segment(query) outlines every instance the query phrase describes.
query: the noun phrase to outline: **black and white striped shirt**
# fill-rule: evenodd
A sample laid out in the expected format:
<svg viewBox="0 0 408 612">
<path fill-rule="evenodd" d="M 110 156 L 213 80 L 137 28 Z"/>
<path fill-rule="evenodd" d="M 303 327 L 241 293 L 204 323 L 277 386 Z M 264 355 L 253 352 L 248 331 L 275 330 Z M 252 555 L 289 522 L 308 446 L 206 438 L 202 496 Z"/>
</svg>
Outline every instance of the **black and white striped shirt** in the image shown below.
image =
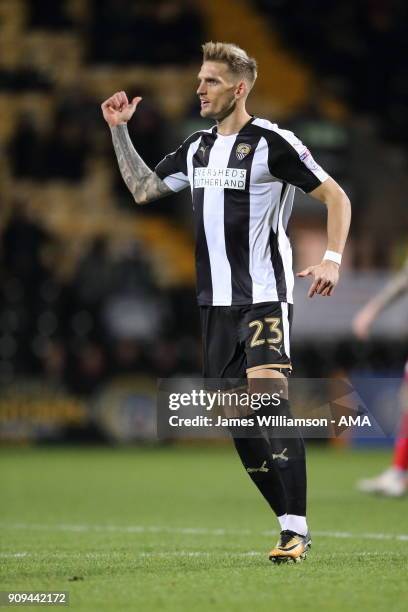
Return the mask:
<svg viewBox="0 0 408 612">
<path fill-rule="evenodd" d="M 174 152 L 166 156 L 155 168 L 156 174 L 175 192 L 191 186 L 195 221 L 197 286 L 198 304 L 203 305 L 226 306 L 276 301 L 292 303 L 294 278 L 292 268 L 292 252 L 286 229 L 292 209 L 295 187 L 309 193 L 329 177 L 313 159 L 309 151 L 292 132 L 284 130 L 267 120 L 253 117 L 237 134 L 225 136 L 218 134 L 216 127 L 194 133 Z"/>
</svg>

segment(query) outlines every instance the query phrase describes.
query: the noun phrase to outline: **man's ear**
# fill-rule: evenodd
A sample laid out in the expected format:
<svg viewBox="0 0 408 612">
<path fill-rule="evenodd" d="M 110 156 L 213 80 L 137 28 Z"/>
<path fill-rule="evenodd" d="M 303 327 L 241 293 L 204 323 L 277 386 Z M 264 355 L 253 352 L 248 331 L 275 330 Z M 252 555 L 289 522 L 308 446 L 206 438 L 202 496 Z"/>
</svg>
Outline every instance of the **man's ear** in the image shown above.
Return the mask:
<svg viewBox="0 0 408 612">
<path fill-rule="evenodd" d="M 241 98 L 245 96 L 246 95 L 248 90 L 246 82 L 243 80 L 237 83 L 235 90 L 235 94 L 237 98 Z"/>
</svg>

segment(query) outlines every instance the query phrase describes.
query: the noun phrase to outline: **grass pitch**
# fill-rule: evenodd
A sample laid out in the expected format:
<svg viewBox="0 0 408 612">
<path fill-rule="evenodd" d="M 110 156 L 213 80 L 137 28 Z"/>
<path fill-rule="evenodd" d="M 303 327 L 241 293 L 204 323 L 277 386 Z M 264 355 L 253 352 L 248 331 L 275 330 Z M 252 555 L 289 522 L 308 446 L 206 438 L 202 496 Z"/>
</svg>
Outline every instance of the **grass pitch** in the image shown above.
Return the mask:
<svg viewBox="0 0 408 612">
<path fill-rule="evenodd" d="M 231 447 L 204 448 L 118 449 L 96 449 L 0 449 L 1 517 L 0 590 L 70 591 L 70 608 L 77 610 L 206 611 L 284 610 L 288 611 L 405 610 L 408 599 L 408 499 L 382 499 L 363 496 L 352 489 L 355 479 L 382 470 L 389 459 L 389 452 L 309 449 L 309 518 L 313 539 L 313 547 L 305 564 L 277 567 L 267 560 L 267 553 L 277 538 L 277 526 L 268 508 L 243 470 Z"/>
</svg>

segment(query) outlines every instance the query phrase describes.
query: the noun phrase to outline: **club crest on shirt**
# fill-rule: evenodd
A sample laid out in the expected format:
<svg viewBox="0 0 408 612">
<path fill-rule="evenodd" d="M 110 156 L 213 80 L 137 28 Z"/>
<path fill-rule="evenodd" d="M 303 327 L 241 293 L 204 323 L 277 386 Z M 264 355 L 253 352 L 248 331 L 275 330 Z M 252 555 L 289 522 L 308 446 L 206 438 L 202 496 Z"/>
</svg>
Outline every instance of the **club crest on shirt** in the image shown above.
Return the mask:
<svg viewBox="0 0 408 612">
<path fill-rule="evenodd" d="M 251 150 L 251 146 L 245 143 L 241 143 L 237 146 L 236 151 L 236 156 L 238 160 L 241 160 L 249 154 Z"/>
</svg>

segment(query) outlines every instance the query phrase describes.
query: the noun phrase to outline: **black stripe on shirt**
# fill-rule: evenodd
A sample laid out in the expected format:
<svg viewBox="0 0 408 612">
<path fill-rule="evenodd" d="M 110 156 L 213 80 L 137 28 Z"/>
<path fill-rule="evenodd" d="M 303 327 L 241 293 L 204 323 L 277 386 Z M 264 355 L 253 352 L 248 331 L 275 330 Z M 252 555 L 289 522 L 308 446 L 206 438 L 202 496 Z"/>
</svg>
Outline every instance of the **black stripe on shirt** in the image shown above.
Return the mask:
<svg viewBox="0 0 408 612">
<path fill-rule="evenodd" d="M 310 170 L 300 158 L 298 153 L 294 146 L 281 135 L 277 132 L 260 126 L 252 125 L 253 129 L 258 128 L 268 143 L 268 169 L 272 176 L 301 189 L 307 194 L 321 184 L 321 180 Z"/>
<path fill-rule="evenodd" d="M 204 188 L 199 188 L 193 187 L 193 198 L 196 244 L 195 250 L 196 260 L 197 288 L 197 295 L 199 303 L 211 304 L 213 300 L 213 294 L 210 261 L 205 231 L 203 211 L 204 199 Z M 211 133 L 204 133 L 201 138 L 199 145 L 192 159 L 193 169 L 193 186 L 194 184 L 194 174 L 195 168 L 208 166 L 210 150 L 213 146 L 217 136 L 213 130 Z"/>
<path fill-rule="evenodd" d="M 271 227 L 269 240 L 271 257 L 272 264 L 276 281 L 276 286 L 279 302 L 287 302 L 287 290 L 284 266 L 280 251 L 279 250 L 278 240 L 279 228 L 279 215 L 278 213 L 278 224 L 276 232 L 274 232 L 273 227 Z M 279 208 L 279 214 L 282 205 L 284 200 L 284 197 L 287 186 L 284 182 L 282 185 Z"/>
<path fill-rule="evenodd" d="M 170 176 L 181 172 L 186 176 L 188 175 L 187 162 L 187 155 L 190 145 L 198 139 L 203 133 L 202 131 L 198 131 L 189 136 L 175 151 L 167 155 L 159 162 L 155 168 L 155 172 L 162 180 Z"/>
<path fill-rule="evenodd" d="M 271 175 L 302 189 L 305 193 L 309 193 L 321 184 L 320 179 L 304 164 L 295 148 L 278 133 L 271 130 L 265 130 L 264 135 L 268 143 L 268 164 Z"/>
<path fill-rule="evenodd" d="M 288 183 L 284 183 L 284 187 L 281 194 L 280 205 L 280 209 L 283 205 L 284 209 L 282 219 L 282 224 L 287 236 L 289 236 L 288 227 L 288 223 L 291 216 L 293 203 L 293 193 L 291 198 L 289 192 L 291 188 Z M 288 205 L 288 199 L 291 200 Z M 291 191 L 293 192 L 293 186 Z"/>
</svg>

